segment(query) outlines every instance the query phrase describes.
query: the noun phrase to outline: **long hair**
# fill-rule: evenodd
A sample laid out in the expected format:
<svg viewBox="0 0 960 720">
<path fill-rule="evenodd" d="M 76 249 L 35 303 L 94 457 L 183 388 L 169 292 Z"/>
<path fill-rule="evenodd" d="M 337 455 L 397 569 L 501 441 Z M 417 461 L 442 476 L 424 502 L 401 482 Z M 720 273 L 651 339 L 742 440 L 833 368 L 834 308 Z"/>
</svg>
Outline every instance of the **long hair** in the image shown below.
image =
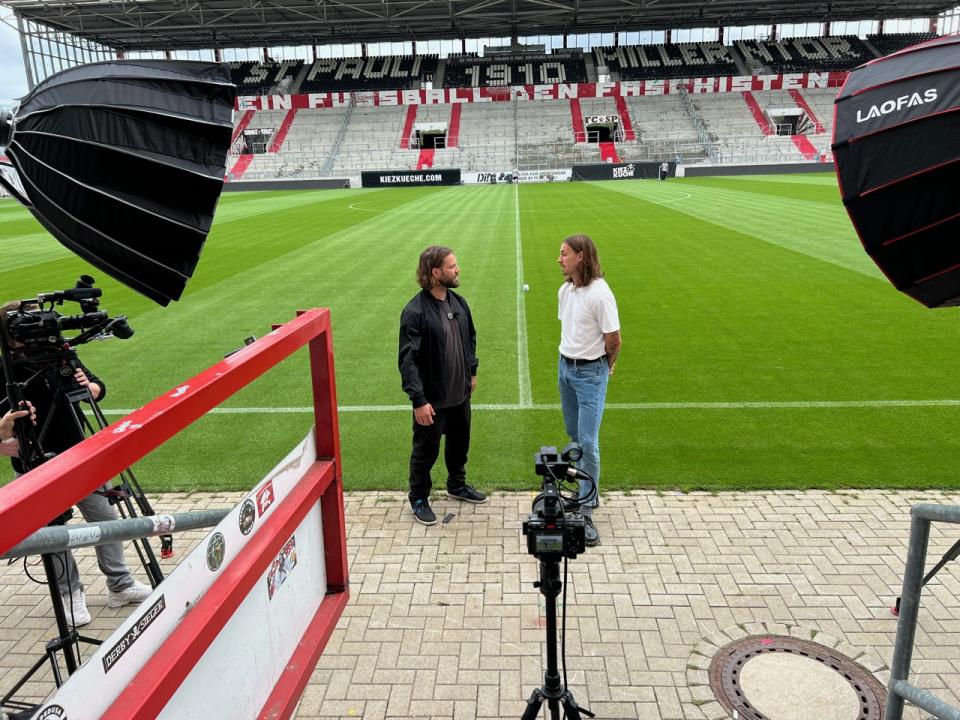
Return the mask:
<svg viewBox="0 0 960 720">
<path fill-rule="evenodd" d="M 446 257 L 454 252 L 451 248 L 443 246 L 430 246 L 423 251 L 420 256 L 416 276 L 418 284 L 424 289 L 429 290 L 433 285 L 433 281 L 432 270 L 441 267 Z"/>
<path fill-rule="evenodd" d="M 569 246 L 575 253 L 583 253 L 580 262 L 572 277 L 567 279 L 577 287 L 584 287 L 588 285 L 594 280 L 603 276 L 596 246 L 591 238 L 584 234 L 575 234 L 564 239 L 563 243 Z"/>
</svg>

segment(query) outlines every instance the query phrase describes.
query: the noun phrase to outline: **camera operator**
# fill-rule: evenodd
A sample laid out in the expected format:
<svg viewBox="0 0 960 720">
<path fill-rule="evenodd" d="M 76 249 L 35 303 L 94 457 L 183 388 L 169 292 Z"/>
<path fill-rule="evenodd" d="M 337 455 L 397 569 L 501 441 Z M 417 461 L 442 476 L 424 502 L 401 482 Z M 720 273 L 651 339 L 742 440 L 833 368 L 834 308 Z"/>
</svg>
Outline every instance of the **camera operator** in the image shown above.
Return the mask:
<svg viewBox="0 0 960 720">
<path fill-rule="evenodd" d="M 22 392 L 39 427 L 43 428 L 42 451 L 46 453 L 61 453 L 85 439 L 82 430 L 77 425 L 67 401 L 61 396 L 56 403 L 58 388 L 51 386 L 42 370 L 45 363 L 38 365 L 25 356 L 22 344 L 10 337 L 5 324 L 0 322 L 0 328 L 10 349 L 14 383 L 27 383 Z M 153 591 L 150 587 L 135 580 L 125 562 L 122 543 L 117 542 L 95 546 L 99 567 L 106 579 L 108 591 L 107 605 L 114 608 L 143 601 Z M 55 555 L 61 562 L 57 580 L 65 608 L 73 608 L 67 615 L 77 627 L 88 624 L 91 620 L 77 566 L 71 551 Z M 116 509 L 98 490 L 76 504 L 86 522 L 117 520 L 119 516 Z M 78 360 L 72 377 L 77 386 L 87 389 L 95 401 L 106 396 L 106 385 Z M 3 455 L 10 456 L 15 473 L 18 477 L 27 470 L 19 456 L 17 442 L 7 440 L 0 444 Z M 19 300 L 0 306 L 0 314 L 23 309 Z M 6 414 L 0 422 L 0 439 L 6 439 L 4 424 L 7 419 Z M 0 380 L 5 386 L 7 379 L 0 365 Z M 7 414 L 23 417 L 22 410 Z"/>
</svg>

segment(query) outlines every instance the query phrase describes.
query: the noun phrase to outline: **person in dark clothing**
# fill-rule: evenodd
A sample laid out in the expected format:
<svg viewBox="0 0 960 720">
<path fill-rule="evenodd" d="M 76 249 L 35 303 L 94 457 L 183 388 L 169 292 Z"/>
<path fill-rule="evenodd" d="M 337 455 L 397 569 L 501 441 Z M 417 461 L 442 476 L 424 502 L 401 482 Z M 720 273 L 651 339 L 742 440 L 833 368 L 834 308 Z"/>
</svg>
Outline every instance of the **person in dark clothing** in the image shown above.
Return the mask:
<svg viewBox="0 0 960 720">
<path fill-rule="evenodd" d="M 62 395 L 57 403 L 58 391 L 52 387 L 44 370 L 46 363 L 35 365 L 22 355 L 22 346 L 6 334 L 11 351 L 13 381 L 26 384 L 23 393 L 41 436 L 40 452 L 59 454 L 85 439 Z M 152 588 L 135 580 L 125 562 L 122 543 L 116 542 L 95 546 L 99 567 L 106 579 L 108 594 L 107 605 L 114 608 L 142 601 L 151 594 Z M 62 570 L 56 578 L 68 617 L 76 628 L 88 624 L 91 620 L 77 566 L 71 551 L 55 555 L 62 562 L 54 564 Z M 77 506 L 87 523 L 119 519 L 116 508 L 101 494 L 95 492 L 78 502 Z M 5 423 L 0 419 L 0 455 L 9 457 L 17 476 L 27 471 L 19 456 L 19 447 L 13 428 L 4 428 Z M 78 361 L 73 373 L 75 386 L 86 388 L 93 400 L 100 400 L 107 394 L 104 382 Z M 20 308 L 20 302 L 13 302 L 0 307 L 0 315 Z M 0 399 L 0 412 L 5 410 L 12 415 L 7 407 L 7 397 Z M 5 373 L 0 365 L 0 384 L 6 385 Z M 6 333 L 6 322 L 1 322 L 0 331 Z"/>
<path fill-rule="evenodd" d="M 477 382 L 476 333 L 469 307 L 464 299 L 451 289 L 459 286 L 459 268 L 452 249 L 440 246 L 430 246 L 419 257 L 417 278 L 422 290 L 407 303 L 401 315 L 398 362 L 403 388 L 413 404 L 413 436 L 409 480 L 409 498 L 415 521 L 431 526 L 438 521 L 428 501 L 432 484 L 430 472 L 439 455 L 441 436 L 446 435 L 444 456 L 448 474 L 446 483 L 448 498 L 474 503 L 486 503 L 486 495 L 466 483 L 466 464 L 469 447 L 471 418 L 470 399 Z"/>
</svg>

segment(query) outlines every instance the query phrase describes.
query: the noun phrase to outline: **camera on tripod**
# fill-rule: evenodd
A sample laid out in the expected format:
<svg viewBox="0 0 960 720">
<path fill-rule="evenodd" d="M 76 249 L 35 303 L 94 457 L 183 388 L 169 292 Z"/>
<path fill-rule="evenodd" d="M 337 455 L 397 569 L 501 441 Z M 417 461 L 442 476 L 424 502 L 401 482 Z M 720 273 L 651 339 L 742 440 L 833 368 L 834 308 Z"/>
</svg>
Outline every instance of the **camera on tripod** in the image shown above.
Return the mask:
<svg viewBox="0 0 960 720">
<path fill-rule="evenodd" d="M 523 524 L 523 533 L 527 538 L 528 552 L 541 560 L 554 561 L 564 558 L 574 559 L 580 553 L 585 552 L 585 520 L 578 511 L 581 501 L 578 479 L 588 477 L 572 465 L 582 456 L 582 450 L 577 443 L 570 443 L 560 452 L 553 446 L 541 447 L 534 457 L 535 473 L 543 478 L 541 492 L 534 500 L 531 512 Z"/>
<path fill-rule="evenodd" d="M 2 319 L 10 339 L 22 345 L 22 350 L 11 360 L 35 363 L 58 359 L 66 347 L 79 345 L 94 339 L 113 336 L 122 339 L 131 337 L 134 331 L 128 324 L 126 316 L 109 317 L 108 313 L 99 310 L 99 300 L 103 290 L 94 287 L 94 278 L 82 274 L 74 288 L 48 293 L 42 293 L 33 298 L 21 301 L 16 309 L 8 311 Z M 63 315 L 53 309 L 66 301 L 78 303 L 81 314 Z M 79 335 L 68 339 L 63 337 L 63 331 L 82 331 Z"/>
</svg>

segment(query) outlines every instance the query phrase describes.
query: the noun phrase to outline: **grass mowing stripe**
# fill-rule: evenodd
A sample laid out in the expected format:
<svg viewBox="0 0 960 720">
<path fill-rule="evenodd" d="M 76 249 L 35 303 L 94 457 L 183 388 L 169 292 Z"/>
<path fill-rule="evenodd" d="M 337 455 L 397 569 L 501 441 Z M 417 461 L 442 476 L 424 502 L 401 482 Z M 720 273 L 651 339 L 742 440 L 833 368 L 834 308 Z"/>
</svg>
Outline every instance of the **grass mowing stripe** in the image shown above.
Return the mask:
<svg viewBox="0 0 960 720">
<path fill-rule="evenodd" d="M 692 196 L 688 202 L 674 202 L 669 205 L 670 210 L 794 251 L 885 282 L 882 273 L 863 251 L 844 209 L 838 202 L 835 207 L 811 206 L 804 195 L 806 189 L 799 185 L 794 197 L 765 196 L 747 192 L 738 192 L 736 184 L 713 186 L 710 182 L 670 181 L 675 193 L 681 188 Z M 649 202 L 664 204 L 661 199 L 666 190 L 658 188 L 637 187 L 640 183 L 610 181 L 601 186 Z M 824 238 L 836 238 L 835 242 L 825 243 Z M 731 212 L 731 208 L 739 208 L 741 212 Z"/>
<path fill-rule="evenodd" d="M 604 410 L 621 411 L 691 410 L 808 409 L 869 408 L 960 407 L 960 399 L 930 399 L 926 400 L 861 400 L 839 401 L 788 401 L 696 402 L 606 403 Z M 312 414 L 315 409 L 311 406 L 294 407 L 220 407 L 210 410 L 207 414 L 241 415 L 250 414 Z M 470 408 L 475 411 L 561 410 L 560 404 L 496 404 L 474 403 Z M 367 406 L 338 406 L 338 412 L 343 413 L 411 412 L 409 405 L 371 405 Z M 125 416 L 135 411 L 135 409 L 102 409 L 105 416 Z"/>
<path fill-rule="evenodd" d="M 520 406 L 525 407 L 532 405 L 532 395 L 530 379 L 526 326 L 523 260 L 520 217 L 520 204 L 519 183 L 515 183 L 515 234 L 516 238 L 517 294 L 517 335 L 518 379 Z"/>
</svg>

